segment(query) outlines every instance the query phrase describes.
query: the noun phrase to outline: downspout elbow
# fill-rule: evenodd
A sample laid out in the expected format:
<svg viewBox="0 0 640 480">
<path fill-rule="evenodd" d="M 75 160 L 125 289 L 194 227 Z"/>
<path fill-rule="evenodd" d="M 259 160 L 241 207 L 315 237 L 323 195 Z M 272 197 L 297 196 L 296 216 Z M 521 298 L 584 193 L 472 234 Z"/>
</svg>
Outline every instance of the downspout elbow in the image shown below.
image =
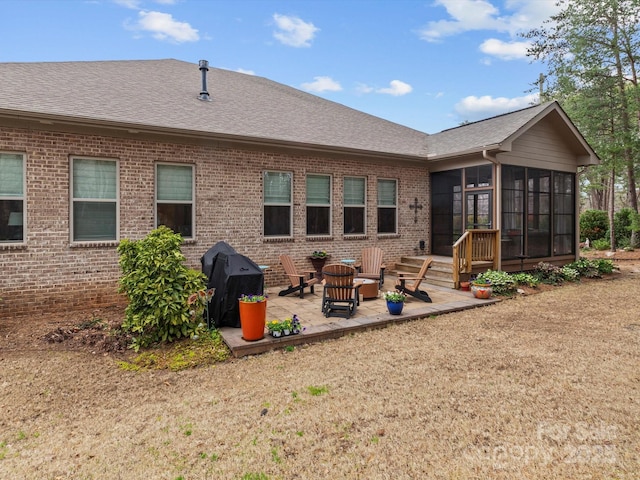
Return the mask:
<svg viewBox="0 0 640 480">
<path fill-rule="evenodd" d="M 483 158 L 487 160 L 496 165 L 500 165 L 500 161 L 498 160 L 496 156 L 490 154 L 488 150 L 483 150 L 482 153 Z"/>
</svg>

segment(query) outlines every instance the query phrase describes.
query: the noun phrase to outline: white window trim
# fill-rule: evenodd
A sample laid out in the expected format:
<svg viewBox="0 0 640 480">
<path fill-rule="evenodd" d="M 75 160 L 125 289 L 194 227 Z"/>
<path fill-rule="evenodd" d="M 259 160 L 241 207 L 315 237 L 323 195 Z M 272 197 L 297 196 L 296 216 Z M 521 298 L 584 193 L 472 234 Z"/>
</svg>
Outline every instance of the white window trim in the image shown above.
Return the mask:
<svg viewBox="0 0 640 480">
<path fill-rule="evenodd" d="M 69 196 L 70 200 L 69 209 L 70 223 L 69 227 L 70 237 L 70 244 L 75 245 L 100 244 L 109 244 L 119 242 L 120 236 L 120 189 L 119 160 L 114 158 L 110 158 L 83 156 L 78 155 L 70 157 L 69 172 Z M 116 226 L 115 239 L 103 240 L 74 240 L 74 202 L 73 189 L 74 185 L 73 180 L 73 164 L 75 160 L 92 160 L 112 162 L 116 163 L 116 193 L 115 197 L 116 209 Z M 83 201 L 102 202 L 109 203 L 115 201 L 110 199 L 80 199 Z"/>
<path fill-rule="evenodd" d="M 344 180 L 347 178 L 362 179 L 364 184 L 364 203 L 362 206 L 364 210 L 364 222 L 363 226 L 364 230 L 362 233 L 356 233 L 350 234 L 344 233 L 344 236 L 361 236 L 367 234 L 368 224 L 367 214 L 368 192 L 367 177 L 363 176 L 356 176 L 348 175 L 343 177 L 343 220 L 344 218 L 344 208 L 351 207 L 356 208 L 361 206 L 357 205 L 346 205 L 344 201 L 345 192 L 344 187 Z"/>
<path fill-rule="evenodd" d="M 293 224 L 294 189 L 294 173 L 291 171 L 269 170 L 264 170 L 262 173 L 261 185 L 262 183 L 262 197 L 263 209 L 262 218 L 263 222 L 262 229 L 262 234 L 265 239 L 291 239 L 294 237 Z M 290 175 L 291 182 L 290 183 L 290 200 L 288 203 L 282 202 L 265 202 L 265 196 L 264 185 L 266 173 L 273 173 L 286 174 Z M 265 229 L 264 220 L 265 222 L 264 209 L 265 206 L 289 206 L 289 227 L 290 235 L 264 235 Z"/>
<path fill-rule="evenodd" d="M 3 196 L 2 200 L 20 200 L 23 204 L 23 236 L 22 240 L 13 240 L 1 241 L 0 245 L 5 246 L 10 246 L 8 245 L 16 246 L 25 245 L 27 241 L 28 231 L 28 224 L 27 195 L 27 155 L 22 152 L 16 152 L 0 150 L 0 153 L 11 155 L 18 155 L 22 156 L 22 183 L 23 183 L 21 196 Z"/>
<path fill-rule="evenodd" d="M 196 176 L 196 166 L 193 164 L 174 162 L 156 162 L 154 166 L 154 225 L 156 229 L 158 226 L 158 204 L 192 204 L 191 214 L 192 236 L 188 237 L 182 237 L 186 240 L 194 240 L 196 237 L 196 186 L 195 182 Z M 192 197 L 191 201 L 179 201 L 175 200 L 167 201 L 159 201 L 157 197 L 158 195 L 158 166 L 160 165 L 190 167 L 192 172 L 191 180 L 192 182 Z"/>
<path fill-rule="evenodd" d="M 327 233 L 308 235 L 310 234 L 305 235 L 309 238 L 313 238 L 324 237 L 332 236 L 333 224 L 333 176 L 329 174 L 317 173 L 307 173 L 305 176 L 305 222 L 307 221 L 306 210 L 307 207 L 321 207 L 329 209 L 329 230 Z M 327 177 L 329 180 L 329 204 L 307 203 L 306 200 L 307 194 L 306 190 L 307 180 L 308 176 Z M 305 234 L 306 232 L 306 222 L 305 224 Z"/>
<path fill-rule="evenodd" d="M 381 181 L 394 181 L 396 186 L 395 191 L 395 203 L 394 207 L 387 205 L 377 205 L 376 215 L 379 215 L 379 209 L 382 208 L 389 209 L 394 208 L 396 212 L 395 215 L 395 221 L 394 232 L 377 232 L 378 235 L 397 235 L 399 232 L 398 226 L 399 222 L 398 213 L 399 213 L 398 206 L 399 188 L 398 178 L 378 178 L 376 184 L 378 189 Z M 376 191 L 376 203 L 378 203 L 378 196 Z M 376 223 L 376 231 L 377 229 L 377 221 Z"/>
</svg>

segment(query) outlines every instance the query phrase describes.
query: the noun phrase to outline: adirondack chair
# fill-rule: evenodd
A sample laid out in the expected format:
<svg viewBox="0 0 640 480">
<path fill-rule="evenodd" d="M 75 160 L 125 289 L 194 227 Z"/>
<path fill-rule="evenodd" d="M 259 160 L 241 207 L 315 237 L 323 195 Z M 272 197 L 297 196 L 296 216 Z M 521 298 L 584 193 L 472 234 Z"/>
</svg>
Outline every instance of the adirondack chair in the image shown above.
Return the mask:
<svg viewBox="0 0 640 480">
<path fill-rule="evenodd" d="M 309 287 L 311 293 L 314 293 L 314 285 L 319 282 L 319 279 L 314 277 L 315 271 L 298 271 L 291 257 L 287 254 L 281 254 L 279 257 L 281 263 L 290 282 L 290 286 L 287 288 L 279 292 L 279 296 L 284 296 L 294 292 L 299 292 L 300 298 L 304 298 L 304 289 Z"/>
<path fill-rule="evenodd" d="M 362 250 L 362 259 L 359 267 L 359 271 L 356 276 L 359 278 L 378 280 L 378 290 L 383 289 L 384 279 L 384 272 L 386 267 L 383 261 L 383 257 L 384 253 L 383 250 L 377 247 L 367 247 Z"/>
<path fill-rule="evenodd" d="M 432 262 L 432 258 L 427 258 L 423 263 L 419 273 L 397 272 L 398 277 L 395 288 L 398 291 L 414 297 L 425 302 L 431 303 L 432 301 L 427 292 L 419 289 L 421 283 L 425 277 L 428 269 Z"/>
<path fill-rule="evenodd" d="M 323 282 L 324 286 L 322 304 L 322 311 L 326 317 L 335 316 L 349 318 L 354 314 L 359 303 L 359 288 L 362 284 L 354 279 L 355 275 L 355 269 L 349 265 L 341 264 L 333 264 L 324 266 L 323 273 Z"/>
</svg>

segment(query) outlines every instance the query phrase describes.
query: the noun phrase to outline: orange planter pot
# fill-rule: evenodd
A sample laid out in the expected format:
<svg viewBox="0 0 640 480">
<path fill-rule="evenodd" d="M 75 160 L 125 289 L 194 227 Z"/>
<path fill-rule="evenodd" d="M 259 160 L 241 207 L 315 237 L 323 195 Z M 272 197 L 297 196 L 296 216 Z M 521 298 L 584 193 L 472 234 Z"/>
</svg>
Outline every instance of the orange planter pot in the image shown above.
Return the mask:
<svg viewBox="0 0 640 480">
<path fill-rule="evenodd" d="M 266 317 L 267 301 L 265 300 L 261 302 L 245 302 L 239 301 L 239 313 L 243 339 L 247 341 L 255 341 L 264 338 L 264 333 L 266 322 Z"/>
</svg>

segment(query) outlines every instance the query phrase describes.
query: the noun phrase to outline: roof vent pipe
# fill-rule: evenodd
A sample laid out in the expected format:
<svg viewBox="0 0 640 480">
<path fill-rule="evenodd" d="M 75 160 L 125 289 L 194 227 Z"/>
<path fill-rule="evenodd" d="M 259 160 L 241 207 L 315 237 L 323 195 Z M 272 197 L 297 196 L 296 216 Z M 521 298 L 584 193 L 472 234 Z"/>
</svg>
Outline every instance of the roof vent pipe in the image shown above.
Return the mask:
<svg viewBox="0 0 640 480">
<path fill-rule="evenodd" d="M 202 82 L 202 88 L 198 98 L 203 101 L 212 101 L 207 90 L 207 82 L 208 60 L 199 60 L 199 68 L 201 72 Z"/>
</svg>

